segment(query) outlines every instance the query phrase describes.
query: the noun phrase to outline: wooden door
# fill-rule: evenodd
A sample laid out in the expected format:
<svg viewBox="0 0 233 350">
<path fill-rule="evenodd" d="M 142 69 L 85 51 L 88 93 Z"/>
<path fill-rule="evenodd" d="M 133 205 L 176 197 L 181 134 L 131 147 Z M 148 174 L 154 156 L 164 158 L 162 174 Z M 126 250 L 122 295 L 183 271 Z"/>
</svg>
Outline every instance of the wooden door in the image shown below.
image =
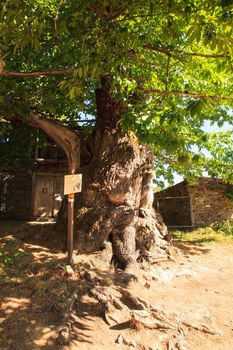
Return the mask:
<svg viewBox="0 0 233 350">
<path fill-rule="evenodd" d="M 33 216 L 40 217 L 48 218 L 49 217 L 53 217 L 57 216 L 63 197 L 63 175 L 57 175 L 37 174 L 34 181 L 34 185 Z"/>
</svg>

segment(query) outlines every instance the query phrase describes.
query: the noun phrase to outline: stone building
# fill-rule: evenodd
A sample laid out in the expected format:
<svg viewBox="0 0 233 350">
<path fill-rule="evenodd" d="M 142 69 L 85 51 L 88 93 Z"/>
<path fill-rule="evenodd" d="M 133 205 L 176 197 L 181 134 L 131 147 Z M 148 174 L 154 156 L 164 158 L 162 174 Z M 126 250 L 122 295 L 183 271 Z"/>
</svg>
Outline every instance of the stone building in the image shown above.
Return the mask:
<svg viewBox="0 0 233 350">
<path fill-rule="evenodd" d="M 169 227 L 186 227 L 188 228 L 208 225 L 214 222 L 220 222 L 229 219 L 233 219 L 233 186 L 225 183 L 222 180 L 213 178 L 201 177 L 195 185 L 189 184 L 186 180 L 162 191 L 155 193 L 154 206 L 160 213 L 162 215 L 165 222 Z"/>
<path fill-rule="evenodd" d="M 35 160 L 35 165 L 32 172 L 20 167 L 11 169 L 7 169 L 0 171 L 0 218 L 20 218 L 24 219 L 37 218 L 42 218 L 46 219 L 56 217 L 63 199 L 64 175 L 68 173 L 68 162 L 64 153 L 59 149 L 53 145 L 42 149 L 38 150 Z"/>
</svg>

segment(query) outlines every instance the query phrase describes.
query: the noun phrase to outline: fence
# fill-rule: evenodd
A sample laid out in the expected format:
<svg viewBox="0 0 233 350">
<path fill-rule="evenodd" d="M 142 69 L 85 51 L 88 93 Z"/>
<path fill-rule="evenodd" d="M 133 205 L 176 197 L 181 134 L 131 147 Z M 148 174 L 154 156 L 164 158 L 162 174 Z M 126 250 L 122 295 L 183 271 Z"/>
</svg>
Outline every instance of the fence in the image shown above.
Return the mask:
<svg viewBox="0 0 233 350">
<path fill-rule="evenodd" d="M 191 197 L 187 196 L 178 196 L 174 197 L 155 197 L 155 206 L 157 210 L 162 216 L 165 223 L 168 227 L 174 227 L 186 228 L 193 227 L 194 223 L 192 209 L 192 201 Z"/>
</svg>

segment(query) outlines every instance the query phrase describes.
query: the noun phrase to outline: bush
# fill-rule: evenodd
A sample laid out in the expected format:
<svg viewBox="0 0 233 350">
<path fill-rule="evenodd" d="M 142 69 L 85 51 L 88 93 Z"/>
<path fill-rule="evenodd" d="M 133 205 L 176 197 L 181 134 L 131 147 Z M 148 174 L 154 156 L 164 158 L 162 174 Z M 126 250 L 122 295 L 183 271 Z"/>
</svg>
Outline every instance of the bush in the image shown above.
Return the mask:
<svg viewBox="0 0 233 350">
<path fill-rule="evenodd" d="M 216 223 L 212 224 L 213 229 L 217 231 L 217 232 L 227 236 L 233 236 L 233 220 L 231 219 L 232 220 L 227 220 L 220 223 Z"/>
</svg>

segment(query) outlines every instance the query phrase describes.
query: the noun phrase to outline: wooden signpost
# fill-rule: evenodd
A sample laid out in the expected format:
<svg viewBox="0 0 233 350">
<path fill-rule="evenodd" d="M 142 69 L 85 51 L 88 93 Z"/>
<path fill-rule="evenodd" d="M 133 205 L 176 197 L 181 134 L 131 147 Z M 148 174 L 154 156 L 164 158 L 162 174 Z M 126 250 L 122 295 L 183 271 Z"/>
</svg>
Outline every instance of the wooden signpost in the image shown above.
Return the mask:
<svg viewBox="0 0 233 350">
<path fill-rule="evenodd" d="M 72 175 L 65 175 L 64 180 L 64 195 L 68 195 L 68 227 L 67 236 L 68 258 L 68 264 L 70 265 L 72 264 L 73 256 L 73 241 L 74 219 L 74 201 L 75 193 L 81 192 L 82 186 L 82 175 L 80 174 L 76 174 Z"/>
</svg>

